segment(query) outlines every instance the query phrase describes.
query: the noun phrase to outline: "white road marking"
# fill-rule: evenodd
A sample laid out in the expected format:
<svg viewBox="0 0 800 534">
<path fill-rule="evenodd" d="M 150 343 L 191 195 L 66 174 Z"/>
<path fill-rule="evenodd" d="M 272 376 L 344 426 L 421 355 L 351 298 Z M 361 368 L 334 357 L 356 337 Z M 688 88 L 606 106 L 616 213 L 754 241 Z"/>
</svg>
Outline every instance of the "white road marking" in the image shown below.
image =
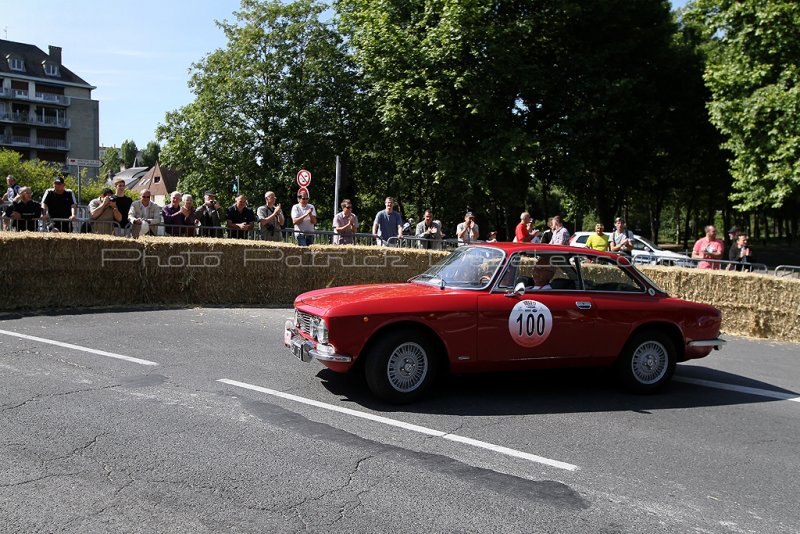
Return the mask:
<svg viewBox="0 0 800 534">
<path fill-rule="evenodd" d="M 372 414 L 313 400 L 287 393 L 228 379 L 219 379 L 218 382 L 275 396 L 288 400 L 333 411 L 415 432 L 432 436 L 493 451 L 502 454 L 570 471 L 578 470 L 578 466 L 482 441 L 400 421 Z"/>
<path fill-rule="evenodd" d="M 133 357 L 118 354 L 71 344 L 23 334 L 4 330 L 0 330 L 0 334 L 11 336 L 57 346 L 70 349 L 123 360 L 142 365 L 153 366 L 160 365 L 156 362 L 150 361 Z"/>
<path fill-rule="evenodd" d="M 701 379 L 679 376 L 675 376 L 673 380 L 686 383 L 713 388 L 726 390 L 773 398 L 795 402 L 800 402 L 800 396 L 794 393 L 786 393 L 737 385 L 717 382 Z"/>
</svg>

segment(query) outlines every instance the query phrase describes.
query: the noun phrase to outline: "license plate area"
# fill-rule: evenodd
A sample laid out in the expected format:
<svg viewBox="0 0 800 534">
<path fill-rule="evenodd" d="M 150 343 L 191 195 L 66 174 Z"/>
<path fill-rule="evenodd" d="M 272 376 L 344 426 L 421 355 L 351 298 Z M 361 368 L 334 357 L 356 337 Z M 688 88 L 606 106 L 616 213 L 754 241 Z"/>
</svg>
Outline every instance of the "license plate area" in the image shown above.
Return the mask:
<svg viewBox="0 0 800 534">
<path fill-rule="evenodd" d="M 295 336 L 297 337 L 292 338 L 291 345 L 292 352 L 295 357 L 304 362 L 310 362 L 312 358 L 309 351 L 310 351 L 312 347 L 310 343 L 306 341 L 300 336 Z"/>
</svg>

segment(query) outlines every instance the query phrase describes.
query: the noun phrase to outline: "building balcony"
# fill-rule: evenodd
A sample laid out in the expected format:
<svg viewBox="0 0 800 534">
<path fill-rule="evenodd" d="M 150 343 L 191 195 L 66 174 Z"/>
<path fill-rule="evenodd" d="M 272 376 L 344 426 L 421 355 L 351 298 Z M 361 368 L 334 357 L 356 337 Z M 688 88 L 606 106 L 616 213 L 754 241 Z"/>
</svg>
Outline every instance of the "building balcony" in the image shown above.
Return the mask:
<svg viewBox="0 0 800 534">
<path fill-rule="evenodd" d="M 61 128 L 68 128 L 72 125 L 70 119 L 49 116 L 31 115 L 27 113 L 17 112 L 8 112 L 0 111 L 0 122 L 15 123 L 37 126 L 41 126 Z"/>
<path fill-rule="evenodd" d="M 70 150 L 70 144 L 68 141 L 59 139 L 38 138 L 32 146 L 36 148 L 41 148 L 61 150 Z"/>
<path fill-rule="evenodd" d="M 0 88 L 0 98 L 31 101 L 58 105 L 67 107 L 71 105 L 71 97 L 67 96 L 35 91 L 32 96 L 29 90 L 23 89 Z"/>
<path fill-rule="evenodd" d="M 59 105 L 68 106 L 71 104 L 71 97 L 67 96 L 48 93 L 36 92 L 35 91 L 34 98 L 31 100 L 49 103 L 54 103 Z"/>
<path fill-rule="evenodd" d="M 43 138 L 39 138 L 34 141 L 33 142 L 30 136 L 22 136 L 0 135 L 0 145 L 29 148 L 39 148 L 51 150 L 60 150 L 69 151 L 72 145 L 66 140 Z"/>
</svg>

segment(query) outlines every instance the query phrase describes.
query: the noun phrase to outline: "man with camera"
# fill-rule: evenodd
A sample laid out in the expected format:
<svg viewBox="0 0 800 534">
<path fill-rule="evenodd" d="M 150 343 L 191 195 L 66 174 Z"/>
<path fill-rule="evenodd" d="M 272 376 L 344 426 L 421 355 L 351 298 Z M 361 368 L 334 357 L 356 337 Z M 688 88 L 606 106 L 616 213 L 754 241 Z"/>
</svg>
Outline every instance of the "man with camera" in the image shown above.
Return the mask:
<svg viewBox="0 0 800 534">
<path fill-rule="evenodd" d="M 468 244 L 475 242 L 479 239 L 479 228 L 475 220 L 474 214 L 471 212 L 467 212 L 464 218 L 464 222 L 458 224 L 456 232 L 459 246 Z"/>
<path fill-rule="evenodd" d="M 705 235 L 702 239 L 697 240 L 693 248 L 692 254 L 692 258 L 707 260 L 718 260 L 722 259 L 724 247 L 723 242 L 716 238 L 716 228 L 713 224 L 705 227 Z M 720 269 L 720 263 L 711 261 L 701 261 L 697 264 L 697 268 L 706 269 Z"/>
<path fill-rule="evenodd" d="M 214 191 L 206 191 L 204 194 L 204 201 L 202 205 L 196 209 L 195 216 L 200 225 L 200 235 L 206 237 L 222 237 L 222 233 L 221 222 L 226 218 L 221 204 L 217 201 Z"/>
<path fill-rule="evenodd" d="M 746 265 L 755 261 L 751 248 L 749 246 L 749 235 L 742 233 L 738 233 L 736 242 L 731 247 L 729 251 L 729 260 L 733 262 L 738 262 L 743 265 L 735 265 L 731 264 L 727 267 L 730 270 L 752 271 L 752 267 Z"/>
<path fill-rule="evenodd" d="M 101 193 L 100 197 L 92 200 L 89 204 L 90 217 L 92 221 L 91 232 L 97 234 L 115 235 L 115 228 L 119 228 L 119 224 L 122 220 L 122 216 L 117 204 L 117 199 L 110 188 L 104 188 Z"/>
</svg>

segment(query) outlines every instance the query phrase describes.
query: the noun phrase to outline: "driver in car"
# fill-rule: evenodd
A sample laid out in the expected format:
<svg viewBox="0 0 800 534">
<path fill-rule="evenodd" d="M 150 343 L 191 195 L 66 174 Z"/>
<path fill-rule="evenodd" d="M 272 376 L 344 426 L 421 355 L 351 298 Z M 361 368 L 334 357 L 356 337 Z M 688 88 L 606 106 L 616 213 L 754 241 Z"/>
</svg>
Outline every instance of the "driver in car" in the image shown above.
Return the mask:
<svg viewBox="0 0 800 534">
<path fill-rule="evenodd" d="M 526 287 L 526 291 L 548 290 L 552 289 L 550 283 L 555 273 L 555 271 L 553 267 L 549 265 L 540 265 L 533 268 L 532 277 L 533 284 Z"/>
</svg>

